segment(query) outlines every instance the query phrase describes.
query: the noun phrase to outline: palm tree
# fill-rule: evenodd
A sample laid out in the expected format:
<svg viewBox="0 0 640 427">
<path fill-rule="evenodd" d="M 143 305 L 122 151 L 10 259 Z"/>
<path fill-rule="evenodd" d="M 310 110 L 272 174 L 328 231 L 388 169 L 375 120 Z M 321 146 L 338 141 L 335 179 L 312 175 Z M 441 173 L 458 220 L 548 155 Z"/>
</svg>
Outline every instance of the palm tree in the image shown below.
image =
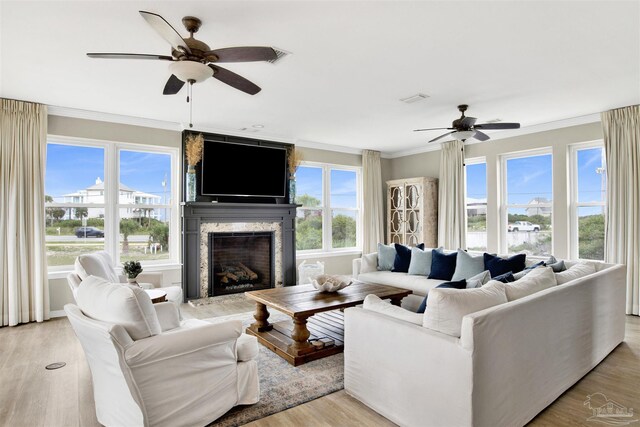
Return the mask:
<svg viewBox="0 0 640 427">
<path fill-rule="evenodd" d="M 122 219 L 120 222 L 120 232 L 123 236 L 123 245 L 122 249 L 124 253 L 128 253 L 129 247 L 128 237 L 132 234 L 139 230 L 140 227 L 138 223 L 131 219 Z"/>
</svg>

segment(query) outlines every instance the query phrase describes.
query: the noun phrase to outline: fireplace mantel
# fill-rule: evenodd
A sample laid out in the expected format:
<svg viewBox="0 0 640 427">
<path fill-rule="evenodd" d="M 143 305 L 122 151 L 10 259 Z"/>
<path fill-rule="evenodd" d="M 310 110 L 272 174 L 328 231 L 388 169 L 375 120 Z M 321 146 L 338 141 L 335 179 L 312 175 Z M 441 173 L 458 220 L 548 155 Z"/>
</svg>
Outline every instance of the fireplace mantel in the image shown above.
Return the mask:
<svg viewBox="0 0 640 427">
<path fill-rule="evenodd" d="M 189 202 L 191 203 L 182 203 L 182 258 L 183 262 L 182 275 L 182 285 L 186 300 L 208 297 L 201 293 L 201 225 L 209 223 L 278 223 L 282 232 L 282 278 L 284 286 L 291 286 L 296 284 L 295 261 L 295 221 L 297 204 L 223 203 Z"/>
</svg>

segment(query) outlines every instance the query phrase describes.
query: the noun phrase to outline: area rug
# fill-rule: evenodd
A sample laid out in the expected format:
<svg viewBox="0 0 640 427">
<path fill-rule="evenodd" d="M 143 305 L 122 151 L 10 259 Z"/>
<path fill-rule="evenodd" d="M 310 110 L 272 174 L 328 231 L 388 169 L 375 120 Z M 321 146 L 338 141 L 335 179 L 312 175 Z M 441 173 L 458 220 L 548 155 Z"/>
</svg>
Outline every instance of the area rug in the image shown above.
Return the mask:
<svg viewBox="0 0 640 427">
<path fill-rule="evenodd" d="M 239 426 L 290 408 L 343 389 L 344 361 L 342 353 L 294 367 L 271 351 L 259 344 L 258 369 L 260 385 L 260 401 L 253 405 L 244 405 L 236 407 L 210 425 L 218 427 Z M 241 319 L 245 327 L 254 321 L 251 312 L 215 318 L 215 322 L 234 319 Z M 284 314 L 275 312 L 268 320 L 275 322 L 287 318 Z"/>
</svg>

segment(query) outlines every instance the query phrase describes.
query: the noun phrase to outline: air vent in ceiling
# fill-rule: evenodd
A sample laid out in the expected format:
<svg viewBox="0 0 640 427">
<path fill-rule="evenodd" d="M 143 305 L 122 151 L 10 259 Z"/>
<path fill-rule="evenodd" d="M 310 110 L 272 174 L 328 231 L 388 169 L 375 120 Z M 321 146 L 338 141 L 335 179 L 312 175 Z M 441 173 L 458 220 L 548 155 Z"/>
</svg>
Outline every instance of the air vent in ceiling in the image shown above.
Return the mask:
<svg viewBox="0 0 640 427">
<path fill-rule="evenodd" d="M 292 53 L 273 47 L 274 51 L 276 52 L 277 58 L 273 59 L 274 60 L 266 61 L 274 64 L 280 61 L 285 57 L 291 54 Z"/>
<path fill-rule="evenodd" d="M 429 97 L 429 95 L 428 95 L 420 93 L 404 98 L 400 99 L 400 101 L 401 101 L 408 104 L 414 103 L 425 99 Z"/>
</svg>

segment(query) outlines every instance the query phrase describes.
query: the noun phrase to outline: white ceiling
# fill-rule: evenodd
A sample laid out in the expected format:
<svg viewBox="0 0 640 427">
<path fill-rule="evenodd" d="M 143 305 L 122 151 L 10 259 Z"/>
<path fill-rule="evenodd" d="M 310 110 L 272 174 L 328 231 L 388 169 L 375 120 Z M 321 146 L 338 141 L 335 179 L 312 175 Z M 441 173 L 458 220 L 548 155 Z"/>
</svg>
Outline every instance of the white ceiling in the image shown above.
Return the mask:
<svg viewBox="0 0 640 427">
<path fill-rule="evenodd" d="M 178 123 L 189 121 L 185 90 L 174 96 L 161 95 L 169 71 L 165 61 L 103 60 L 86 58 L 85 52 L 118 52 L 170 54 L 170 47 L 147 24 L 137 10 L 159 13 L 185 36 L 181 17 L 194 14 L 204 22 L 196 37 L 214 48 L 245 45 L 270 45 L 293 53 L 277 64 L 261 63 L 227 64 L 227 68 L 250 79 L 264 89 L 255 96 L 249 96 L 213 79 L 194 86 L 194 129 L 243 134 L 239 129 L 262 123 L 264 129 L 246 136 L 287 140 L 301 144 L 320 143 L 391 153 L 421 148 L 440 131 L 413 133 L 414 128 L 445 127 L 459 115 L 455 106 L 461 103 L 471 104 L 467 114 L 482 122 L 495 119 L 521 122 L 525 130 L 539 124 L 588 115 L 613 108 L 640 103 L 640 1 L 472 1 L 257 1 L 201 2 L 87 1 L 0 1 L 0 96 L 63 107 Z M 398 100 L 420 92 L 430 95 L 429 99 L 408 105 Z M 486 132 L 498 137 L 501 131 Z"/>
</svg>

